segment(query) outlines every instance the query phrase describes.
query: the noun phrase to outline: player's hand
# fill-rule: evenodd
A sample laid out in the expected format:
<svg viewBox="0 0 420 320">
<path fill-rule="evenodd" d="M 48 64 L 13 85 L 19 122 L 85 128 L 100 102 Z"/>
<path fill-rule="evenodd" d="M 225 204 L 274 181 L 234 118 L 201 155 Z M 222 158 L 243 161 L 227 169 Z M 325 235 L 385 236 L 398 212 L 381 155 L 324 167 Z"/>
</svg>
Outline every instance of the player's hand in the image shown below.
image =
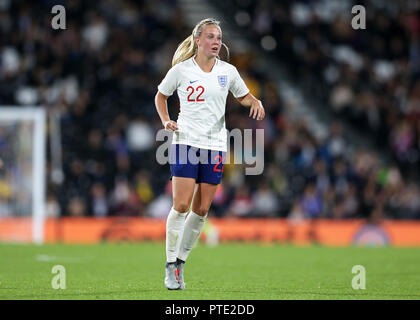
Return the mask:
<svg viewBox="0 0 420 320">
<path fill-rule="evenodd" d="M 176 122 L 171 120 L 167 120 L 169 121 L 165 121 L 164 124 L 163 124 L 166 131 L 174 131 L 178 130 L 178 126 Z"/>
<path fill-rule="evenodd" d="M 265 111 L 260 100 L 257 100 L 256 102 L 252 104 L 250 111 L 249 117 L 251 117 L 254 119 L 259 120 L 263 120 L 265 116 Z"/>
</svg>

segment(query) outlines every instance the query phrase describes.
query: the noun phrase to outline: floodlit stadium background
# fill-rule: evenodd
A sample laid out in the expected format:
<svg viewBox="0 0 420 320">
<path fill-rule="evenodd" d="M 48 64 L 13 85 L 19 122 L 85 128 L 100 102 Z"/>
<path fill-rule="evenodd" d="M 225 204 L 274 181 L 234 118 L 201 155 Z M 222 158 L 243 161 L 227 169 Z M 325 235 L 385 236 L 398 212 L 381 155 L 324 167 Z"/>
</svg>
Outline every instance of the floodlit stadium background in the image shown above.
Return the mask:
<svg viewBox="0 0 420 320">
<path fill-rule="evenodd" d="M 195 23 L 206 17 L 217 17 L 221 22 L 224 40 L 231 50 L 231 63 L 236 66 L 253 94 L 262 100 L 267 117 L 260 122 L 250 119 L 246 110 L 230 96 L 227 103 L 226 120 L 228 129 L 265 129 L 265 169 L 263 175 L 245 176 L 243 165 L 226 165 L 222 183 L 212 204 L 205 236 L 210 240 L 215 233 L 219 240 L 254 240 L 348 245 L 354 243 L 377 245 L 420 245 L 420 1 L 240 1 L 201 0 L 119 1 L 36 1 L 0 0 L 0 106 L 43 106 L 48 113 L 46 212 L 45 238 L 47 242 L 98 242 L 102 240 L 125 240 L 164 239 L 164 220 L 172 205 L 169 165 L 161 166 L 156 161 L 156 132 L 162 127 L 154 105 L 157 86 L 168 70 L 177 45 L 190 34 Z M 18 189 L 13 193 L 3 172 L 0 177 L 0 227 L 5 234 L 13 225 L 14 221 L 3 219 L 23 215 L 14 205 Z M 364 5 L 367 14 L 365 30 L 353 30 L 351 8 L 355 4 Z M 51 8 L 58 3 L 66 8 L 66 30 L 53 30 Z M 179 102 L 175 95 L 168 100 L 170 113 L 175 121 Z M 0 146 L 3 155 L 10 154 L 6 141 L 8 133 L 0 130 Z M 14 162 L 3 156 L 1 169 L 13 170 Z"/>
</svg>

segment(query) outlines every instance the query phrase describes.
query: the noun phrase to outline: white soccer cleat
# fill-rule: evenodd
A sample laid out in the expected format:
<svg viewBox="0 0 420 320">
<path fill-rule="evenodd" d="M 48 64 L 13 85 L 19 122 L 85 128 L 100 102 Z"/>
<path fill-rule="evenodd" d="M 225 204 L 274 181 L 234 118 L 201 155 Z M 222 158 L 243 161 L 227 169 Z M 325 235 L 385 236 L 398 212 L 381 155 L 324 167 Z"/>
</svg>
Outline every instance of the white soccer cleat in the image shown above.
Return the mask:
<svg viewBox="0 0 420 320">
<path fill-rule="evenodd" d="M 178 275 L 178 271 L 177 267 L 175 263 L 172 263 L 168 264 L 167 262 L 166 267 L 166 274 L 164 283 L 168 290 L 176 290 L 180 289 L 180 285 Z"/>
</svg>

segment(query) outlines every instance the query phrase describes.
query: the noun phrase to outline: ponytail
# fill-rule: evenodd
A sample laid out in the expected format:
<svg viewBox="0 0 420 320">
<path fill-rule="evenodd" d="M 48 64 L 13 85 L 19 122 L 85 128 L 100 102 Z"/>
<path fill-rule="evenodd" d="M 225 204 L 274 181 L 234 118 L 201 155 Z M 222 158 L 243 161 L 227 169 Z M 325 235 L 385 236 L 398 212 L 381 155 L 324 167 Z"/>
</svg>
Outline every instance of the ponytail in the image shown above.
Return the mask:
<svg viewBox="0 0 420 320">
<path fill-rule="evenodd" d="M 196 52 L 197 46 L 194 40 L 194 35 L 192 34 L 187 38 L 180 44 L 175 52 L 175 53 L 172 60 L 172 66 L 173 66 L 192 57 Z"/>
<path fill-rule="evenodd" d="M 230 51 L 228 47 L 225 43 L 222 43 L 222 44 L 226 51 L 226 59 L 225 59 L 228 63 L 230 60 Z M 220 57 L 219 58 L 220 60 Z"/>
<path fill-rule="evenodd" d="M 205 25 L 215 25 L 219 27 L 220 22 L 212 18 L 208 18 L 201 21 L 197 24 L 193 30 L 192 34 L 181 43 L 176 50 L 172 60 L 172 67 L 179 63 L 184 61 L 192 57 L 196 54 L 198 48 L 196 42 L 195 44 L 195 39 L 201 35 L 202 30 Z M 226 50 L 226 60 L 229 61 L 230 57 L 229 49 L 226 44 L 222 43 Z"/>
</svg>

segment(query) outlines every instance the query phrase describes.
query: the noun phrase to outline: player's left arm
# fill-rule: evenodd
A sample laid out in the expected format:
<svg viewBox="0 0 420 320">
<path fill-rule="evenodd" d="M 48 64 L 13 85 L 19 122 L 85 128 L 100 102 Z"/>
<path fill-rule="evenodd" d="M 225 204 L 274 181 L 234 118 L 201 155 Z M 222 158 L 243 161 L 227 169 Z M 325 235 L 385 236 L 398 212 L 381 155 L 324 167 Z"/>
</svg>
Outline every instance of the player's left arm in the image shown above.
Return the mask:
<svg viewBox="0 0 420 320">
<path fill-rule="evenodd" d="M 265 111 L 261 101 L 256 98 L 250 93 L 248 93 L 248 94 L 242 97 L 237 98 L 238 102 L 243 106 L 246 107 L 250 107 L 250 110 L 249 117 L 252 117 L 254 119 L 260 120 L 264 119 L 265 115 Z"/>
</svg>

